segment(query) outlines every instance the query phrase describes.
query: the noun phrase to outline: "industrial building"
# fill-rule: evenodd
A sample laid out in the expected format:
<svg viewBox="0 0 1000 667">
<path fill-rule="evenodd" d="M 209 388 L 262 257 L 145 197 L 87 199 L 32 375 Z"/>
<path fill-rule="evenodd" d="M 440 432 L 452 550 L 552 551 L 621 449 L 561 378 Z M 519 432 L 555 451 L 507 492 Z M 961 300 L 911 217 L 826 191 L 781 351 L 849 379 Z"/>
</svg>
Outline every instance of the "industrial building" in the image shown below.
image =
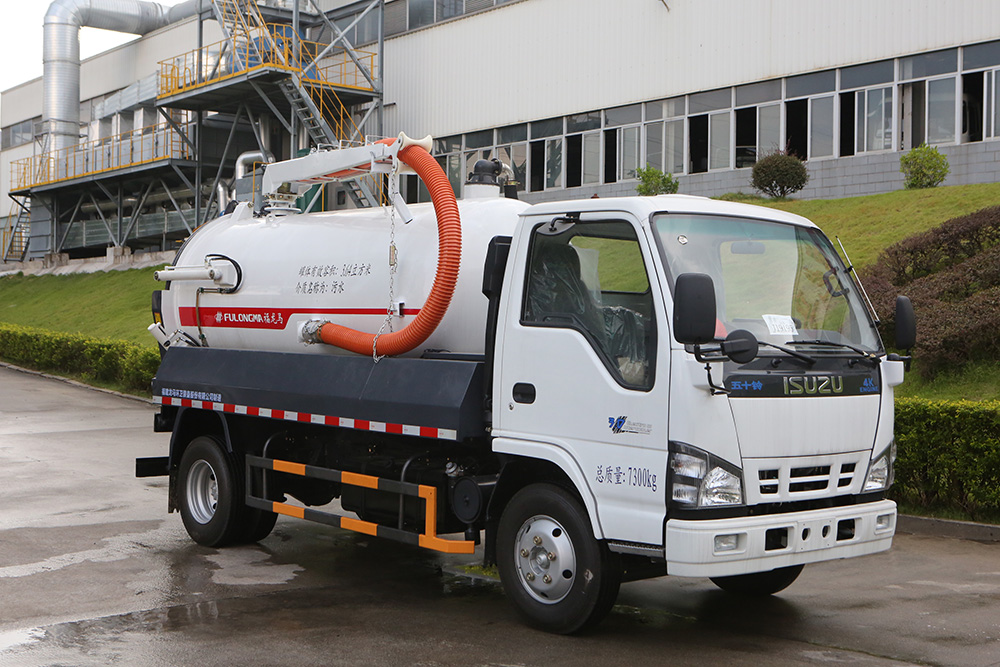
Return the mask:
<svg viewBox="0 0 1000 667">
<path fill-rule="evenodd" d="M 649 164 L 679 177 L 682 193 L 710 195 L 749 190 L 750 169 L 760 155 L 783 148 L 806 159 L 811 178 L 801 197 L 839 197 L 900 189 L 899 156 L 922 142 L 940 147 L 951 163 L 947 184 L 1000 181 L 1000 4 L 990 0 L 841 0 L 443 0 L 191 0 L 169 8 L 140 0 L 54 0 L 45 19 L 45 75 L 3 92 L 0 212 L 3 261 L 174 249 L 193 229 L 220 212 L 230 197 L 247 198 L 259 184 L 260 164 L 301 154 L 318 145 L 344 146 L 398 133 L 434 137 L 434 151 L 458 193 L 475 159 L 496 156 L 513 168 L 520 196 L 528 201 L 634 194 L 636 168 Z M 298 202 L 305 209 L 378 205 L 384 196 L 378 180 L 316 188 Z M 83 24 L 142 36 L 79 64 L 78 29 Z M 411 202 L 424 196 L 413 177 L 408 177 L 405 194 Z"/>
</svg>

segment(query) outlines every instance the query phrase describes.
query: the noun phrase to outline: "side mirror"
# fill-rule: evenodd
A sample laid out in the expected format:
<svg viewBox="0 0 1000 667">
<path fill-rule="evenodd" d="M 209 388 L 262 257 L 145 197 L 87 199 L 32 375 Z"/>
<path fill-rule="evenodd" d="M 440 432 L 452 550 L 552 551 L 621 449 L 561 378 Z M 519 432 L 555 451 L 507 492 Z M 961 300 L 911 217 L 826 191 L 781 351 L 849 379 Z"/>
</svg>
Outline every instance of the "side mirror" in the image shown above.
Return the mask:
<svg viewBox="0 0 1000 667">
<path fill-rule="evenodd" d="M 904 296 L 897 296 L 895 304 L 895 347 L 900 350 L 910 350 L 915 346 L 916 340 L 916 326 L 914 310 L 908 297 Z"/>
<path fill-rule="evenodd" d="M 733 331 L 729 334 L 721 345 L 722 351 L 731 360 L 739 364 L 745 364 L 751 362 L 757 357 L 759 350 L 759 342 L 753 334 L 746 330 L 738 329 Z"/>
<path fill-rule="evenodd" d="M 711 277 L 707 274 L 685 273 L 677 277 L 674 290 L 673 330 L 675 339 L 680 343 L 698 345 L 711 342 L 715 339 L 716 319 L 716 308 L 714 284 Z"/>
</svg>

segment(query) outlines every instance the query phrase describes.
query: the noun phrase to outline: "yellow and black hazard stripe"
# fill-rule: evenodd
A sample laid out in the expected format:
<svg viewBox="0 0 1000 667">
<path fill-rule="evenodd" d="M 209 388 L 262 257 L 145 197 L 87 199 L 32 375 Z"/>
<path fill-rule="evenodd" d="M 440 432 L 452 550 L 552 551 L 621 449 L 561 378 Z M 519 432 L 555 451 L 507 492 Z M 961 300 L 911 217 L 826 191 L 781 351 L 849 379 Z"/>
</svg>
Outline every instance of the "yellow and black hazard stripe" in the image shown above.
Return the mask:
<svg viewBox="0 0 1000 667">
<path fill-rule="evenodd" d="M 432 486 L 409 483 L 367 475 L 280 460 L 248 455 L 246 459 L 247 478 L 246 504 L 251 507 L 284 515 L 316 522 L 377 537 L 382 537 L 446 553 L 469 554 L 474 552 L 475 543 L 467 540 L 449 540 L 437 536 L 437 489 Z M 416 533 L 332 513 L 264 499 L 253 495 L 250 472 L 251 468 L 285 473 L 408 496 L 424 498 L 425 527 L 423 533 Z"/>
</svg>

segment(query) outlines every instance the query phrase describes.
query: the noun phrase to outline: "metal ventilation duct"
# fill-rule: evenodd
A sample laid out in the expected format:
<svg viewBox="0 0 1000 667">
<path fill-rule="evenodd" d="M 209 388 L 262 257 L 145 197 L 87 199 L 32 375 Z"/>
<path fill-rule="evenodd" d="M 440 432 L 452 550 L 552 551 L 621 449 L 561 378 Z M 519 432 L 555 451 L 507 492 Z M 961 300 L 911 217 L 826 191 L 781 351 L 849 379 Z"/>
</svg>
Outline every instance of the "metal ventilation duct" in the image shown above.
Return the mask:
<svg viewBox="0 0 1000 667">
<path fill-rule="evenodd" d="M 49 7 L 44 20 L 43 47 L 43 125 L 49 137 L 49 150 L 56 150 L 77 145 L 79 138 L 80 102 L 80 61 L 79 28 L 90 27 L 142 35 L 198 13 L 201 0 L 189 0 L 173 7 L 165 7 L 157 3 L 140 0 L 54 0 Z"/>
</svg>

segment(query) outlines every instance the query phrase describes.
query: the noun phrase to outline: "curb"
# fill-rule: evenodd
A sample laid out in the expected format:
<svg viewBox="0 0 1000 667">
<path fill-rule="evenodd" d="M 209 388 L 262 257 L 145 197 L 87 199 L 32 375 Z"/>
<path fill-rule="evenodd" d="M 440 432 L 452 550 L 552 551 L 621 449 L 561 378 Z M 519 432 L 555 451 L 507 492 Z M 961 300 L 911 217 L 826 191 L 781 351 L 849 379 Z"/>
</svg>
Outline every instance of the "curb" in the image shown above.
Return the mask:
<svg viewBox="0 0 1000 667">
<path fill-rule="evenodd" d="M 54 375 L 17 366 L 6 362 L 0 361 L 0 367 L 19 372 L 65 383 L 77 387 L 100 392 L 122 398 L 140 402 L 150 405 L 157 405 L 150 399 L 90 385 L 71 379 L 57 375 Z"/>
<path fill-rule="evenodd" d="M 985 524 L 907 515 L 898 515 L 897 520 L 897 531 L 915 535 L 951 538 L 987 542 L 1000 542 L 1000 525 Z"/>
</svg>

